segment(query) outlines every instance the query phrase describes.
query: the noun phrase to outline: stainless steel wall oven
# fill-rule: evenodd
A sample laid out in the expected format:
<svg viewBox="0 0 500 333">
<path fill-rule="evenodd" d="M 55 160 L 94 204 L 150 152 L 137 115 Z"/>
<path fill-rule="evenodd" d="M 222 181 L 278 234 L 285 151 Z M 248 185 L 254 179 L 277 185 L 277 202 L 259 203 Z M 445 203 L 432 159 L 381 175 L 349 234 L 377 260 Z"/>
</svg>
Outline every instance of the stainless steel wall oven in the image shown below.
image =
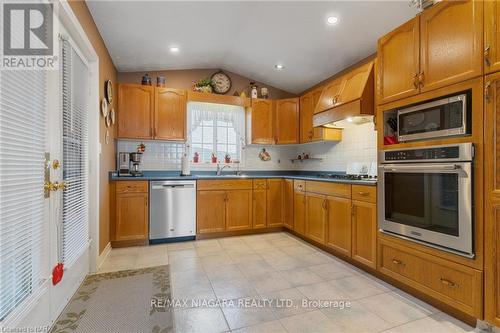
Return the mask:
<svg viewBox="0 0 500 333">
<path fill-rule="evenodd" d="M 379 227 L 382 231 L 420 242 L 451 252 L 470 257 L 474 257 L 473 240 L 473 219 L 474 213 L 473 190 L 473 163 L 474 147 L 471 143 L 382 151 L 379 157 L 379 204 L 378 215 Z"/>
</svg>

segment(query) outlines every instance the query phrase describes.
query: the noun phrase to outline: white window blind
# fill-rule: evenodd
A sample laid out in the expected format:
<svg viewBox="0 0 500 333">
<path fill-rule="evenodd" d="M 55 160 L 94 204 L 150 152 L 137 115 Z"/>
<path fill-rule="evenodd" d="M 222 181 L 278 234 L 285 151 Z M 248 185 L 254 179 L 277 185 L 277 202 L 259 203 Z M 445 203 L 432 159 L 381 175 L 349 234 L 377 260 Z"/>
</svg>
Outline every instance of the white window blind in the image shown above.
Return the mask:
<svg viewBox="0 0 500 333">
<path fill-rule="evenodd" d="M 210 163 L 212 153 L 216 155 L 219 161 L 223 162 L 226 154 L 230 155 L 232 160 L 241 160 L 241 151 L 244 144 L 244 137 L 245 129 L 244 124 L 245 118 L 245 112 L 243 107 L 230 105 L 196 102 L 191 102 L 188 104 L 189 130 L 189 138 L 193 153 L 197 152 L 200 156 L 200 163 Z"/>
<path fill-rule="evenodd" d="M 62 259 L 66 266 L 69 266 L 77 260 L 88 245 L 89 233 L 88 171 L 88 141 L 87 120 L 89 89 L 88 85 L 89 75 L 87 66 L 68 40 L 61 41 L 62 49 L 61 55 L 62 65 L 62 102 L 63 124 L 63 179 L 68 188 L 63 192 L 62 229 Z"/>
<path fill-rule="evenodd" d="M 4 320 L 15 307 L 35 291 L 41 282 L 41 263 L 43 254 L 44 220 L 44 190 L 43 192 L 47 80 L 45 71 L 2 71 L 0 79 L 0 321 Z"/>
</svg>

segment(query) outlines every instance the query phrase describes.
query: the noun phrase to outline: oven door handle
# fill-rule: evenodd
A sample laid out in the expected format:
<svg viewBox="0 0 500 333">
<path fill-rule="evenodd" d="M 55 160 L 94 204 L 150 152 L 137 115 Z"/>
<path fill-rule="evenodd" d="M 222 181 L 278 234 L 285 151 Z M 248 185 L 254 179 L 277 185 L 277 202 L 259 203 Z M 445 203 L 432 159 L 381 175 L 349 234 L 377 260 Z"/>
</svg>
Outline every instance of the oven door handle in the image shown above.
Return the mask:
<svg viewBox="0 0 500 333">
<path fill-rule="evenodd" d="M 454 171 L 462 168 L 459 164 L 446 164 L 444 165 L 415 165 L 407 166 L 403 165 L 399 166 L 381 166 L 379 167 L 386 171 L 391 171 L 395 172 L 400 171 L 432 171 L 436 172 L 441 171 Z"/>
</svg>

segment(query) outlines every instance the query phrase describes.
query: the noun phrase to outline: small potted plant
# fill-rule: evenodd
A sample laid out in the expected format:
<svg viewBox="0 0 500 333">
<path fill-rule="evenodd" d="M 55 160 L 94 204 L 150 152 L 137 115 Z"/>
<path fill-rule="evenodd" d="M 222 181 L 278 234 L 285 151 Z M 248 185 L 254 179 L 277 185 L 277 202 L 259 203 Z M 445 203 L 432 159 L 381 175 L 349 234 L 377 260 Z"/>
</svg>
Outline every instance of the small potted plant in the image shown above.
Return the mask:
<svg viewBox="0 0 500 333">
<path fill-rule="evenodd" d="M 206 78 L 193 82 L 193 90 L 196 91 L 206 93 L 212 93 L 213 91 L 213 84 L 211 79 L 209 78 Z"/>
<path fill-rule="evenodd" d="M 217 156 L 213 153 L 212 152 L 211 162 L 213 163 L 217 163 Z"/>
</svg>

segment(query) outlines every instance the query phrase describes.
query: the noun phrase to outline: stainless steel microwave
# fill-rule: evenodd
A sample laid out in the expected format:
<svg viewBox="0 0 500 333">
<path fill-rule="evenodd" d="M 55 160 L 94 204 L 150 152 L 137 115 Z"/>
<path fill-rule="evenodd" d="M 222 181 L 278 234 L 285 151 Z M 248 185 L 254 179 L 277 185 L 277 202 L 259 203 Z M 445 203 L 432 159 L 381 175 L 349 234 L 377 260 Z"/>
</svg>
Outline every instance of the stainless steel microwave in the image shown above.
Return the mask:
<svg viewBox="0 0 500 333">
<path fill-rule="evenodd" d="M 397 110 L 397 124 L 398 138 L 399 142 L 405 142 L 409 141 L 453 136 L 466 135 L 468 131 L 468 100 L 470 96 L 466 93 L 461 94 L 432 101 Z"/>
</svg>

